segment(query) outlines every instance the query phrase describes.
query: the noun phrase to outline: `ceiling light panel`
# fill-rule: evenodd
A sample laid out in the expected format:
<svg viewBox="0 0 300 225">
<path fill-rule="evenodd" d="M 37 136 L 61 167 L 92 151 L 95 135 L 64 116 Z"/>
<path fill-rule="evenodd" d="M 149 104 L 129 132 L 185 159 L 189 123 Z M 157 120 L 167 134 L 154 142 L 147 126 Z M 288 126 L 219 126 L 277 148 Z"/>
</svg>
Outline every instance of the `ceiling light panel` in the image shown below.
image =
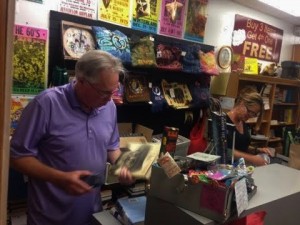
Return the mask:
<svg viewBox="0 0 300 225">
<path fill-rule="evenodd" d="M 300 2 L 298 2 L 294 0 L 257 0 L 259 1 L 270 6 L 282 11 L 296 17 L 300 17 L 300 9 L 299 11 L 300 6 Z"/>
</svg>

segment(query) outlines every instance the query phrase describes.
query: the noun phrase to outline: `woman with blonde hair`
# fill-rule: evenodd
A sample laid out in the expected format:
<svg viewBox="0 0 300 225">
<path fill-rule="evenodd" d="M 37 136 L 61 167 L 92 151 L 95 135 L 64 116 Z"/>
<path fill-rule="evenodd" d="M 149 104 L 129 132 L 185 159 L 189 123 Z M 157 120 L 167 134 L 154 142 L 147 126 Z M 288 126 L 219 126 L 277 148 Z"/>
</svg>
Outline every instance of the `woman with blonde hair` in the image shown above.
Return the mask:
<svg viewBox="0 0 300 225">
<path fill-rule="evenodd" d="M 251 135 L 250 128 L 246 123 L 248 119 L 257 117 L 257 121 L 256 125 L 253 129 L 253 133 L 258 133 L 259 129 L 261 123 L 263 111 L 263 100 L 260 94 L 254 89 L 250 87 L 248 87 L 242 90 L 237 98 L 234 106 L 227 114 L 227 123 L 231 123 L 235 125 L 235 127 L 232 131 L 228 131 L 227 140 L 227 146 L 231 147 L 233 143 L 233 132 L 235 130 L 234 156 L 235 159 L 244 158 L 247 164 L 250 164 L 256 166 L 260 166 L 265 165 L 269 163 L 267 159 L 261 156 L 271 155 L 270 149 L 266 147 L 260 148 L 256 148 L 255 151 L 256 154 L 251 153 L 250 150 Z"/>
</svg>

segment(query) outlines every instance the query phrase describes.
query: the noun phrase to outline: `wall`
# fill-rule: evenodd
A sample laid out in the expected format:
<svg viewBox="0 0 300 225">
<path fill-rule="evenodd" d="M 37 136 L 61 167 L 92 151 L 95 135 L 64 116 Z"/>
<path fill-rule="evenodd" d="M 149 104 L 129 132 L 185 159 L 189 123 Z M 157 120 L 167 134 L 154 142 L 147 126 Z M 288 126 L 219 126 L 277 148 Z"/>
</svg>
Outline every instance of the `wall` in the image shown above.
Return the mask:
<svg viewBox="0 0 300 225">
<path fill-rule="evenodd" d="M 254 10 L 241 5 L 230 0 L 209 0 L 207 11 L 208 17 L 205 35 L 204 39 L 204 43 L 218 47 L 222 45 L 231 45 L 231 34 L 233 30 L 234 20 L 235 14 L 240 14 L 272 25 L 284 31 L 283 42 L 281 52 L 280 61 L 289 60 L 291 59 L 292 49 L 292 45 L 300 40 L 293 35 L 293 25 L 290 24 L 281 20 Z M 57 10 L 59 0 L 44 0 L 44 4 L 39 4 L 23 0 L 16 0 L 16 7 L 15 24 L 21 24 L 43 28 L 49 28 L 49 10 Z"/>
</svg>

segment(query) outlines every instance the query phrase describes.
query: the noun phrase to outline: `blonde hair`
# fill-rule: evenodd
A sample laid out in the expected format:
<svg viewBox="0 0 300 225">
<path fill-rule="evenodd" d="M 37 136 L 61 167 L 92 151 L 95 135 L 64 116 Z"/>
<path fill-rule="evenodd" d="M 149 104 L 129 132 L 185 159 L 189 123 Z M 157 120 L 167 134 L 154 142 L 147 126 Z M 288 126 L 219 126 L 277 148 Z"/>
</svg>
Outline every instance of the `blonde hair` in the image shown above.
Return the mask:
<svg viewBox="0 0 300 225">
<path fill-rule="evenodd" d="M 256 89 L 252 87 L 245 87 L 245 88 L 241 90 L 239 96 L 237 97 L 235 105 L 238 105 L 243 102 L 246 107 L 256 105 L 260 106 L 260 111 L 258 117 L 257 122 L 254 128 L 254 132 L 257 132 L 260 128 L 260 127 L 262 120 L 264 110 L 264 106 L 263 99 L 260 94 L 261 93 L 258 93 Z"/>
<path fill-rule="evenodd" d="M 106 70 L 111 70 L 114 72 L 123 73 L 124 75 L 125 71 L 125 70 L 120 59 L 114 56 L 107 52 L 99 50 L 91 50 L 86 53 L 76 62 L 75 69 L 75 74 L 76 78 L 83 78 L 91 82 L 91 83 L 95 83 L 99 81 L 99 72 Z"/>
</svg>

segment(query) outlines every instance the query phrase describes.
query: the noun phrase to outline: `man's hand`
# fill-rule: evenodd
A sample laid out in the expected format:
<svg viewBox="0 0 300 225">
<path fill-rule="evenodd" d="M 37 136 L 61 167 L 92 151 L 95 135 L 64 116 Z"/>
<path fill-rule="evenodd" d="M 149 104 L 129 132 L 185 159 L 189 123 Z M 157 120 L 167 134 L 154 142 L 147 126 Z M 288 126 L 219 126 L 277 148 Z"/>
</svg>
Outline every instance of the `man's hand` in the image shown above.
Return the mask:
<svg viewBox="0 0 300 225">
<path fill-rule="evenodd" d="M 121 170 L 118 179 L 119 177 L 119 182 L 122 184 L 126 185 L 130 185 L 134 183 L 135 181 L 135 180 L 132 176 L 131 172 L 125 167 L 121 168 Z"/>
<path fill-rule="evenodd" d="M 72 195 L 81 195 L 85 193 L 90 192 L 92 189 L 92 187 L 82 180 L 82 177 L 86 176 L 91 175 L 91 172 L 89 171 L 84 170 L 82 171 L 64 172 L 61 176 L 57 177 L 57 178 L 54 182 L 54 184 L 66 191 L 68 193 Z"/>
</svg>

